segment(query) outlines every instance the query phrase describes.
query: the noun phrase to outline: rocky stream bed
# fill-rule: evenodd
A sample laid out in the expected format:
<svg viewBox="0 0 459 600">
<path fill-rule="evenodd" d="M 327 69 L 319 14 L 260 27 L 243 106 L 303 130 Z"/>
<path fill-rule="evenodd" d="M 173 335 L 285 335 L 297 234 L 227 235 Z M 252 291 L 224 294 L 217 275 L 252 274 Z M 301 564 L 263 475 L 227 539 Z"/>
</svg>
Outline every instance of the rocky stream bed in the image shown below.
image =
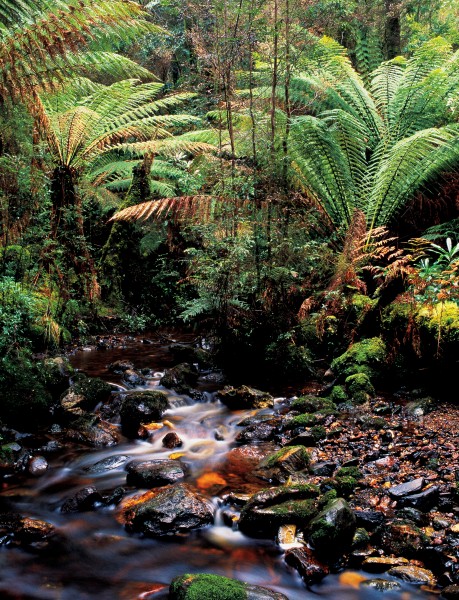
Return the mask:
<svg viewBox="0 0 459 600">
<path fill-rule="evenodd" d="M 459 491 L 456 481 L 459 459 L 459 409 L 453 404 L 438 404 L 418 390 L 388 396 L 367 392 L 355 402 L 317 382 L 280 398 L 247 386 L 231 387 L 209 368 L 207 353 L 191 343 L 175 343 L 167 338 L 99 339 L 95 347 L 81 348 L 70 356 L 75 372 L 62 357 L 48 361 L 57 395 L 50 425 L 33 433 L 5 430 L 1 458 L 2 486 L 0 497 L 0 594 L 1 598 L 58 600 L 95 599 L 257 600 L 314 598 L 359 599 L 459 598 Z"/>
</svg>

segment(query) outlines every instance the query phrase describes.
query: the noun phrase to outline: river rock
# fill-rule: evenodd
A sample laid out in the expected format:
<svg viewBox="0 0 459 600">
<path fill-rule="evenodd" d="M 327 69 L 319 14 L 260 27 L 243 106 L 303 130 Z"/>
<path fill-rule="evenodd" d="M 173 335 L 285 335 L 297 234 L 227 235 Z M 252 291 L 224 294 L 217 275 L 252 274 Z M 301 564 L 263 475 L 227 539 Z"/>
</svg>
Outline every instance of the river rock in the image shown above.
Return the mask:
<svg viewBox="0 0 459 600">
<path fill-rule="evenodd" d="M 325 507 L 310 523 L 308 527 L 308 539 L 318 554 L 332 558 L 341 554 L 351 546 L 356 527 L 356 519 L 352 510 L 343 498 L 338 498 L 329 502 Z"/>
<path fill-rule="evenodd" d="M 193 600 L 197 599 L 220 600 L 289 600 L 282 594 L 260 586 L 251 585 L 243 582 L 218 575 L 208 574 L 185 574 L 174 579 L 171 583 L 169 591 L 169 600 Z"/>
<path fill-rule="evenodd" d="M 192 363 L 190 364 L 198 363 L 204 367 L 211 365 L 211 356 L 209 352 L 203 349 L 186 344 L 176 343 L 169 346 L 169 350 L 176 360 L 180 363 Z"/>
<path fill-rule="evenodd" d="M 94 486 L 88 486 L 78 491 L 73 497 L 71 497 L 65 501 L 61 508 L 61 513 L 71 513 L 88 511 L 94 509 L 95 505 L 103 500 L 101 495 Z"/>
<path fill-rule="evenodd" d="M 442 590 L 441 595 L 440 597 L 445 599 L 446 600 L 459 600 L 459 585 L 457 585 L 453 584 L 446 587 Z"/>
<path fill-rule="evenodd" d="M 183 445 L 183 441 L 180 438 L 176 432 L 169 432 L 164 436 L 162 440 L 162 444 L 165 448 L 172 449 L 177 447 L 181 447 Z"/>
<path fill-rule="evenodd" d="M 69 386 L 69 378 L 74 372 L 74 370 L 67 358 L 62 356 L 57 356 L 57 357 L 45 359 L 42 363 L 43 365 L 43 373 L 46 386 L 54 393 L 61 393 Z"/>
<path fill-rule="evenodd" d="M 405 566 L 399 566 L 391 568 L 388 572 L 389 575 L 410 583 L 423 584 L 435 585 L 436 583 L 435 577 L 431 571 L 412 565 Z"/>
<path fill-rule="evenodd" d="M 389 489 L 388 492 L 393 498 L 398 499 L 408 495 L 417 493 L 421 490 L 424 484 L 424 480 L 422 477 L 410 481 L 405 483 L 400 484 Z"/>
<path fill-rule="evenodd" d="M 294 446 L 290 447 L 285 447 L 262 460 L 259 464 L 256 470 L 256 474 L 264 479 L 281 483 L 285 483 L 292 474 L 300 471 L 304 471 L 308 467 L 310 460 L 309 454 L 304 446 Z"/>
<path fill-rule="evenodd" d="M 379 592 L 392 592 L 401 590 L 401 585 L 397 582 L 384 579 L 380 578 L 376 578 L 363 581 L 360 583 L 360 587 L 373 589 Z"/>
<path fill-rule="evenodd" d="M 122 382 L 128 387 L 136 387 L 140 386 L 145 385 L 146 381 L 144 377 L 132 369 L 128 369 L 123 372 L 122 377 Z"/>
<path fill-rule="evenodd" d="M 164 376 L 160 379 L 160 384 L 166 388 L 174 390 L 180 394 L 188 394 L 193 386 L 195 386 L 198 378 L 198 373 L 189 363 L 183 363 L 166 370 Z"/>
<path fill-rule="evenodd" d="M 85 404 L 84 408 L 91 410 L 95 408 L 100 403 L 106 401 L 110 397 L 113 387 L 108 383 L 99 378 L 95 378 L 87 377 L 81 373 L 78 373 L 78 376 L 75 376 L 73 384 L 70 389 L 74 390 L 77 395 L 82 395 L 85 399 Z"/>
<path fill-rule="evenodd" d="M 120 374 L 121 374 L 128 370 L 134 370 L 134 364 L 131 362 L 127 360 L 117 360 L 119 361 L 115 361 L 109 365 L 108 366 L 108 370 L 115 373 Z"/>
<path fill-rule="evenodd" d="M 330 461 L 321 461 L 323 462 L 318 462 L 311 465 L 310 468 L 311 473 L 315 475 L 329 477 L 333 474 L 336 469 L 338 465 L 336 462 Z"/>
<path fill-rule="evenodd" d="M 231 410 L 235 410 L 257 408 L 255 409 L 272 408 L 274 405 L 274 400 L 272 396 L 265 392 L 244 385 L 238 388 L 226 386 L 224 389 L 217 392 L 217 397 Z"/>
<path fill-rule="evenodd" d="M 243 431 L 239 432 L 235 438 L 236 442 L 246 444 L 256 442 L 273 440 L 278 430 L 280 419 L 271 418 L 262 422 L 247 426 Z"/>
<path fill-rule="evenodd" d="M 168 406 L 168 402 L 166 394 L 164 392 L 147 390 L 138 392 L 131 392 L 127 394 L 123 402 L 120 412 L 122 430 L 125 435 L 129 437 L 137 437 L 138 432 L 140 425 L 159 420 Z"/>
<path fill-rule="evenodd" d="M 48 463 L 43 456 L 33 456 L 29 462 L 28 466 L 28 470 L 31 475 L 38 477 L 42 475 L 47 471 L 48 467 Z"/>
<path fill-rule="evenodd" d="M 389 554 L 393 554 L 396 556 L 416 557 L 419 552 L 419 548 L 424 546 L 426 542 L 426 538 L 422 531 L 412 523 L 408 521 L 396 519 L 383 526 L 380 532 L 381 545 L 384 551 Z"/>
<path fill-rule="evenodd" d="M 285 562 L 290 566 L 297 570 L 300 575 L 307 586 L 320 582 L 323 578 L 329 574 L 329 567 L 318 560 L 309 548 L 303 547 L 305 548 L 295 548 L 288 550 L 285 555 Z"/>
<path fill-rule="evenodd" d="M 97 474 L 103 473 L 107 471 L 115 469 L 121 466 L 128 461 L 131 457 L 128 455 L 112 455 L 97 462 L 85 468 L 85 472 L 86 471 L 90 473 Z"/>
<path fill-rule="evenodd" d="M 404 497 L 398 502 L 402 506 L 408 506 L 414 508 L 423 512 L 426 512 L 430 510 L 437 504 L 439 496 L 439 487 L 433 486 L 428 488 L 417 494 L 412 495 Z"/>
<path fill-rule="evenodd" d="M 86 418 L 84 417 L 73 422 L 71 426 L 66 430 L 64 435 L 67 440 L 85 444 L 94 447 L 106 447 L 118 444 L 118 434 L 116 428 L 108 423 L 100 422 L 96 417 Z"/>
<path fill-rule="evenodd" d="M 409 563 L 407 559 L 402 557 L 369 557 L 364 560 L 362 565 L 362 569 L 368 572 L 373 573 L 382 573 L 388 570 L 393 567 L 398 566 L 408 565 Z"/>
<path fill-rule="evenodd" d="M 354 513 L 356 517 L 356 523 L 358 527 L 364 527 L 367 531 L 372 531 L 385 522 L 385 518 L 383 513 L 379 511 L 356 510 Z"/>
<path fill-rule="evenodd" d="M 242 509 L 238 525 L 242 532 L 255 537 L 270 537 L 276 533 L 281 525 L 291 524 L 305 528 L 308 523 L 318 512 L 318 503 L 319 489 L 313 485 L 306 484 L 275 487 L 257 492 Z"/>
<path fill-rule="evenodd" d="M 134 462 L 128 465 L 127 470 L 127 485 L 142 488 L 148 488 L 167 485 L 183 479 L 185 475 L 185 466 L 177 460 L 161 459 L 138 462 Z"/>
<path fill-rule="evenodd" d="M 179 484 L 172 486 L 168 486 L 145 494 L 139 498 L 137 503 L 126 510 L 125 517 L 126 528 L 130 531 L 142 532 L 147 535 L 156 537 L 166 535 L 174 535 L 203 527 L 213 523 L 214 517 L 214 508 L 210 502 L 186 484 Z"/>
</svg>

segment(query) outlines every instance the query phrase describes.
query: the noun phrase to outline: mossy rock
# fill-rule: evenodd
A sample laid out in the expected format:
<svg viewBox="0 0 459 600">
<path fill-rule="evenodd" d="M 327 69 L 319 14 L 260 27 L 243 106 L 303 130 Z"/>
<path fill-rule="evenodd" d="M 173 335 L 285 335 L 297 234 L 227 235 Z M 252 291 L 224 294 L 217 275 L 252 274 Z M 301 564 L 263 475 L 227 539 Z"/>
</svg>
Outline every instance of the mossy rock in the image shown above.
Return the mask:
<svg viewBox="0 0 459 600">
<path fill-rule="evenodd" d="M 270 394 L 248 386 L 243 385 L 238 388 L 227 386 L 224 389 L 217 392 L 217 398 L 231 410 L 236 410 L 256 408 L 256 409 L 271 408 L 274 406 L 274 399 Z"/>
<path fill-rule="evenodd" d="M 332 400 L 328 398 L 324 398 L 313 396 L 303 396 L 295 399 L 292 403 L 291 408 L 296 411 L 303 413 L 313 413 L 326 409 L 336 411 L 336 406 Z"/>
<path fill-rule="evenodd" d="M 345 383 L 348 391 L 351 398 L 357 397 L 361 397 L 361 393 L 366 394 L 370 397 L 375 395 L 375 390 L 368 375 L 364 373 L 356 373 L 346 378 Z"/>
<path fill-rule="evenodd" d="M 340 356 L 333 360 L 331 367 L 332 370 L 337 376 L 346 378 L 357 373 L 365 373 L 371 380 L 381 375 L 387 356 L 387 350 L 384 341 L 378 337 L 365 339 L 353 344 Z"/>
<path fill-rule="evenodd" d="M 305 413 L 300 415 L 297 415 L 291 418 L 284 423 L 284 429 L 289 430 L 299 428 L 311 427 L 319 424 L 322 418 L 314 413 Z"/>
<path fill-rule="evenodd" d="M 98 378 L 92 378 L 84 376 L 82 378 L 80 373 L 80 375 L 71 387 L 76 394 L 84 397 L 87 409 L 94 409 L 100 402 L 104 402 L 110 397 L 113 387 L 108 383 Z"/>
<path fill-rule="evenodd" d="M 384 525 L 376 532 L 381 541 L 381 547 L 389 554 L 393 554 L 396 556 L 403 556 L 409 558 L 417 558 L 419 555 L 419 549 L 424 547 L 428 544 L 428 539 L 424 532 L 411 521 L 403 519 L 396 519 Z"/>
<path fill-rule="evenodd" d="M 21 357 L 9 359 L 8 366 L 0 378 L 0 418 L 4 424 L 11 426 L 21 431 L 30 431 L 35 430 L 42 425 L 48 423 L 51 417 L 51 409 L 54 404 L 54 400 L 51 393 L 46 387 L 41 366 L 31 360 Z"/>
<path fill-rule="evenodd" d="M 169 596 L 170 600 L 288 600 L 284 595 L 266 588 L 249 584 L 223 576 L 210 574 L 185 574 L 174 579 L 171 583 L 169 590 Z"/>
<path fill-rule="evenodd" d="M 358 479 L 348 475 L 342 475 L 344 476 L 324 479 L 321 483 L 321 490 L 325 492 L 332 491 L 336 492 L 336 496 L 347 498 L 353 494 L 355 489 L 358 485 Z"/>
<path fill-rule="evenodd" d="M 196 385 L 198 378 L 198 373 L 189 363 L 182 363 L 166 370 L 164 376 L 160 379 L 160 384 L 166 388 L 174 390 L 180 394 L 188 394 L 192 387 Z"/>
<path fill-rule="evenodd" d="M 329 401 L 335 404 L 340 404 L 345 402 L 349 400 L 349 398 L 344 386 L 339 385 L 335 385 L 332 389 L 330 394 L 328 397 Z"/>
<path fill-rule="evenodd" d="M 319 555 L 329 560 L 333 560 L 342 554 L 351 547 L 356 528 L 356 518 L 352 510 L 343 498 L 338 498 L 329 502 L 321 512 L 317 516 L 313 518 L 308 527 L 308 540 Z"/>
<path fill-rule="evenodd" d="M 285 447 L 263 459 L 258 466 L 259 469 L 267 469 L 280 468 L 289 472 L 294 472 L 306 469 L 309 465 L 310 461 L 310 456 L 306 449 L 302 446 L 293 446 L 291 447 Z"/>
<path fill-rule="evenodd" d="M 44 383 L 48 389 L 53 392 L 62 392 L 69 386 L 69 379 L 74 373 L 74 369 L 66 357 L 58 356 L 57 357 L 46 359 L 42 361 L 42 370 Z"/>
<path fill-rule="evenodd" d="M 137 437 L 138 432 L 140 425 L 159 420 L 164 412 L 168 407 L 168 399 L 165 393 L 158 391 L 148 390 L 144 391 L 127 393 L 123 402 L 120 413 L 122 429 L 123 433 L 129 437 Z"/>
</svg>

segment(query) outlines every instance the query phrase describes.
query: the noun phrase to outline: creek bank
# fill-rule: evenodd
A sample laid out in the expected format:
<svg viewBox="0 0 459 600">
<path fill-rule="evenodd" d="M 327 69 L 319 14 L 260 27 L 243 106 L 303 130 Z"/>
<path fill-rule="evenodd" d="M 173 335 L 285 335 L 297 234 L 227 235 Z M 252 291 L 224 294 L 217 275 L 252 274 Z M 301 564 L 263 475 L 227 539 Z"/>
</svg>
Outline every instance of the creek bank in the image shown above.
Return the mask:
<svg viewBox="0 0 459 600">
<path fill-rule="evenodd" d="M 356 381 L 366 389 L 355 390 L 356 380 L 345 373 L 346 401 L 337 402 L 337 394 L 326 397 L 307 395 L 297 398 L 269 400 L 268 404 L 255 405 L 266 394 L 254 390 L 250 414 L 239 418 L 235 442 L 222 467 L 221 479 L 232 481 L 226 474 L 231 471 L 240 474 L 236 484 L 216 487 L 225 523 L 251 536 L 277 540 L 286 564 L 299 572 L 306 585 L 313 585 L 329 575 L 347 567 L 383 575 L 360 584 L 378 589 L 398 589 L 399 581 L 440 586 L 458 586 L 459 507 L 456 477 L 459 455 L 455 448 L 459 430 L 459 413 L 453 405 L 436 405 L 417 392 L 404 407 L 394 399 L 377 397 L 364 377 Z M 210 494 L 199 491 L 188 479 L 186 464 L 175 450 L 182 442 L 175 432 L 165 433 L 163 415 L 169 404 L 164 392 L 149 390 L 116 391 L 79 375 L 61 395 L 54 414 L 57 421 L 40 436 L 16 436 L 3 450 L 12 457 L 3 472 L 16 475 L 37 463 L 46 472 L 40 458 L 45 460 L 70 440 L 87 445 L 109 445 L 117 443 L 121 432 L 133 439 L 146 436 L 150 441 L 159 429 L 161 445 L 174 451 L 169 461 L 132 462 L 119 453 L 91 467 L 95 472 L 123 466 L 126 472 L 126 487 L 150 490 L 134 498 L 130 489 L 99 490 L 91 485 L 79 491 L 60 508 L 62 513 L 103 510 L 118 504 L 117 513 L 128 531 L 150 537 L 179 536 L 209 527 L 215 520 L 216 505 L 210 502 Z M 349 391 L 365 391 L 365 403 L 349 402 Z M 127 371 L 141 372 L 134 364 L 118 366 L 120 376 Z M 88 432 L 107 432 L 106 440 L 91 438 Z M 92 387 L 103 390 L 100 396 L 91 394 Z M 20 541 L 22 534 L 8 533 Z M 48 534 L 43 526 L 43 541 Z"/>
</svg>

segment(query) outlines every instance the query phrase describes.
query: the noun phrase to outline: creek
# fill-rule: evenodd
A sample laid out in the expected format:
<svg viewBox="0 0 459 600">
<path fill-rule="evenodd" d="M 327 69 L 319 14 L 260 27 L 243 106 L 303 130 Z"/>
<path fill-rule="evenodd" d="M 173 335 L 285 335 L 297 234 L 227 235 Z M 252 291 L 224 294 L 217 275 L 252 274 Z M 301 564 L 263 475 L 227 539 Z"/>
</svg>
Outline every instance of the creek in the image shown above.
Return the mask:
<svg viewBox="0 0 459 600">
<path fill-rule="evenodd" d="M 125 600 L 167 598 L 168 585 L 175 576 L 190 572 L 204 572 L 224 575 L 282 592 L 291 600 L 326 598 L 330 600 L 368 600 L 381 597 L 381 593 L 359 587 L 351 573 L 331 575 L 310 590 L 306 589 L 297 573 L 284 564 L 282 552 L 274 541 L 251 539 L 223 523 L 224 496 L 233 490 L 247 491 L 263 485 L 250 479 L 250 473 L 228 459 L 235 444 L 234 439 L 240 428 L 236 424 L 254 411 L 230 411 L 214 398 L 211 383 L 201 387 L 204 392 L 204 402 L 197 402 L 167 390 L 170 407 L 162 418 L 169 423 L 147 440 L 123 440 L 118 445 L 101 449 L 92 449 L 76 444 L 67 444 L 65 450 L 48 457 L 49 467 L 44 475 L 36 479 L 26 473 L 5 480 L 0 496 L 3 503 L 8 502 L 9 509 L 23 515 L 51 522 L 62 534 L 65 544 L 61 552 L 52 554 L 27 552 L 18 548 L 0 548 L 0 597 L 21 600 Z M 152 539 L 128 533 L 117 519 L 117 508 L 101 506 L 90 512 L 65 514 L 60 511 L 63 503 L 85 486 L 93 485 L 104 494 L 119 486 L 125 487 L 129 496 L 140 492 L 126 486 L 126 464 L 135 459 L 167 458 L 178 450 L 189 467 L 186 481 L 212 499 L 217 511 L 215 525 L 181 537 Z M 142 344 L 140 340 L 133 340 L 128 346 L 98 351 L 79 351 L 71 358 L 73 365 L 87 374 L 119 384 L 119 380 L 107 371 L 107 364 L 120 359 L 132 360 L 138 368 L 149 367 L 155 374 L 142 389 L 161 389 L 159 382 L 165 368 L 172 363 L 166 345 Z M 425 599 L 434 597 L 416 587 L 403 584 L 401 593 L 386 592 L 383 596 L 389 600 Z M 183 447 L 167 451 L 160 441 L 169 430 L 174 430 L 183 441 Z M 119 458 L 117 467 L 100 469 L 93 465 L 114 456 Z M 217 429 L 224 434 L 217 439 L 215 434 Z"/>
</svg>

